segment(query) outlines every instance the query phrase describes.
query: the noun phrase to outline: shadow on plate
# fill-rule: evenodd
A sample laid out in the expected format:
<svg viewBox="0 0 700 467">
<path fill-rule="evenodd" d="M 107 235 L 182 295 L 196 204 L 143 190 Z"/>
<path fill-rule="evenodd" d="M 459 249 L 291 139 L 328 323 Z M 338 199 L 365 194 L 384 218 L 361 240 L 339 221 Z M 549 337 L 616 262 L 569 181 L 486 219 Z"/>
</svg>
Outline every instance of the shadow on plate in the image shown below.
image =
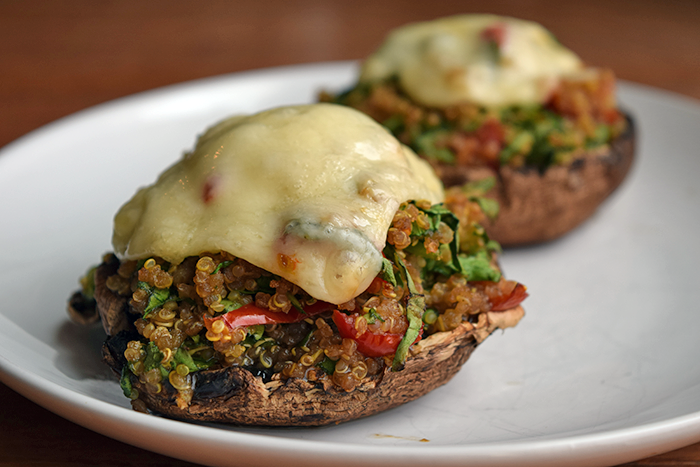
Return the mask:
<svg viewBox="0 0 700 467">
<path fill-rule="evenodd" d="M 57 331 L 57 346 L 58 354 L 55 360 L 55 367 L 68 377 L 75 380 L 92 379 L 113 379 L 111 371 L 102 361 L 101 347 L 106 337 L 103 328 L 99 323 L 87 326 L 76 324 L 66 319 Z"/>
</svg>

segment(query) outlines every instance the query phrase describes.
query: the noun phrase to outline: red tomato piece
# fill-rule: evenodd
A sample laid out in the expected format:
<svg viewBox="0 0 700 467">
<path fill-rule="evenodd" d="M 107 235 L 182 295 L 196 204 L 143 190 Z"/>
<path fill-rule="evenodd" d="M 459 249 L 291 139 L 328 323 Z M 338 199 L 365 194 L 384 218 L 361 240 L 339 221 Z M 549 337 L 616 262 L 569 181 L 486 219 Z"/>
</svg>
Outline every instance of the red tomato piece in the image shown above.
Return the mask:
<svg viewBox="0 0 700 467">
<path fill-rule="evenodd" d="M 488 118 L 476 131 L 476 136 L 481 143 L 485 144 L 491 141 L 498 143 L 499 145 L 503 143 L 505 139 L 505 128 L 496 118 Z"/>
<path fill-rule="evenodd" d="M 333 316 L 333 320 L 337 327 L 341 337 L 355 340 L 357 344 L 357 349 L 366 356 L 371 357 L 380 357 L 395 353 L 397 348 L 403 337 L 399 334 L 388 333 L 376 334 L 369 331 L 359 334 L 355 326 L 355 319 L 360 316 L 357 314 L 347 315 L 335 309 Z"/>
<path fill-rule="evenodd" d="M 529 296 L 524 285 L 516 282 L 510 293 L 499 295 L 498 297 L 490 298 L 492 306 L 491 311 L 503 311 L 517 306 Z M 513 282 L 512 280 L 507 282 Z"/>
</svg>

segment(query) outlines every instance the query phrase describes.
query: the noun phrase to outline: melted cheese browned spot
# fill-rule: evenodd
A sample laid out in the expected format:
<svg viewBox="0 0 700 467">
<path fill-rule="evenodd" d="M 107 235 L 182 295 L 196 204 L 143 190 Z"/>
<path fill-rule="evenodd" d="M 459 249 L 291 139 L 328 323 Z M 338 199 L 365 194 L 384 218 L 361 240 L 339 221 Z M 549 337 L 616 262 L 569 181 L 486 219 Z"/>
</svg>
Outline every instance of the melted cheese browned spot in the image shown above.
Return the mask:
<svg viewBox="0 0 700 467">
<path fill-rule="evenodd" d="M 123 259 L 136 259 L 156 255 L 173 262 L 205 252 L 226 251 L 293 282 L 318 299 L 341 304 L 365 290 L 381 268 L 381 253 L 392 218 L 400 203 L 412 199 L 443 200 L 441 185 L 429 167 L 370 118 L 349 108 L 327 104 L 277 108 L 250 116 L 233 117 L 214 126 L 200 137 L 194 150 L 164 172 L 154 185 L 142 189 L 116 214 L 113 238 L 114 251 Z"/>
</svg>

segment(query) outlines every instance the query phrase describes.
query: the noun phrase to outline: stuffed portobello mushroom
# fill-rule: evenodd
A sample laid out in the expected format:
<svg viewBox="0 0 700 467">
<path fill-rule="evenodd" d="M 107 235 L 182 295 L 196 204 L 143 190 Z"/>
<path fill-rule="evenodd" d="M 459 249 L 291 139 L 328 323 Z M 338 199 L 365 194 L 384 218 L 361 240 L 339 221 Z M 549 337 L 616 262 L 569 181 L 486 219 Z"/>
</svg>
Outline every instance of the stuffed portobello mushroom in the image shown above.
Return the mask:
<svg viewBox="0 0 700 467">
<path fill-rule="evenodd" d="M 479 223 L 485 219 L 477 194 L 461 192 L 446 196 L 431 168 L 369 117 L 344 106 L 320 104 L 274 109 L 253 115 L 228 119 L 212 127 L 199 138 L 195 148 L 122 207 L 115 217 L 112 252 L 83 278 L 83 288 L 71 298 L 69 310 L 84 323 L 94 308 L 108 336 L 103 348 L 103 360 L 119 375 L 121 387 L 136 410 L 151 411 L 179 419 L 273 426 L 310 426 L 337 423 L 374 414 L 414 399 L 447 382 L 459 370 L 476 346 L 495 330 L 514 326 L 524 314 L 520 303 L 528 295 L 523 284 L 503 278 L 497 263 L 498 244 L 490 240 Z"/>
<path fill-rule="evenodd" d="M 408 25 L 393 31 L 382 46 L 364 61 L 358 83 L 340 95 L 322 93 L 321 100 L 343 104 L 359 109 L 387 127 L 399 139 L 431 163 L 446 187 L 462 187 L 465 183 L 481 181 L 488 197 L 499 201 L 500 211 L 484 225 L 492 238 L 507 246 L 547 241 L 563 235 L 591 216 L 603 200 L 613 192 L 626 176 L 634 155 L 635 131 L 633 121 L 617 107 L 615 92 L 615 76 L 611 70 L 588 67 L 571 51 L 560 44 L 551 33 L 538 24 L 512 18 L 489 15 L 464 15 Z"/>
</svg>

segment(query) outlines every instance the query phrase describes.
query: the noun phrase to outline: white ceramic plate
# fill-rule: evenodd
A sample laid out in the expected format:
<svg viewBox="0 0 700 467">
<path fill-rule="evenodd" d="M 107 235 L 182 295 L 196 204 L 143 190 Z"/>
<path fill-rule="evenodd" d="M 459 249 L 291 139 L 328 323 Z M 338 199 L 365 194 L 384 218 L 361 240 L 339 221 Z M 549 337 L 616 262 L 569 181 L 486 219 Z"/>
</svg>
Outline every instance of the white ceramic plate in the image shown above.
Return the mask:
<svg viewBox="0 0 700 467">
<path fill-rule="evenodd" d="M 531 296 L 526 302 L 527 316 L 517 328 L 490 337 L 451 383 L 416 401 L 374 417 L 336 426 L 314 429 L 252 429 L 184 423 L 133 412 L 100 359 L 101 328 L 81 328 L 69 323 L 64 305 L 83 271 L 110 248 L 112 215 L 137 187 L 155 180 L 156 175 L 193 144 L 196 134 L 221 117 L 286 104 L 312 102 L 320 88 L 341 89 L 354 80 L 354 63 L 332 63 L 266 70 L 213 78 L 144 93 L 92 108 L 48 125 L 5 147 L 0 154 L 0 380 L 57 414 L 113 438 L 180 458 L 214 465 L 363 466 L 539 465 L 609 465 L 652 455 L 700 440 L 700 313 L 697 297 L 700 219 L 700 192 L 695 178 L 700 174 L 700 105 L 678 96 L 629 84 L 621 85 L 621 101 L 637 119 L 641 135 L 638 158 L 627 181 L 589 222 L 563 239 L 543 246 L 509 251 L 502 258 L 507 275 L 528 284 Z"/>
</svg>

